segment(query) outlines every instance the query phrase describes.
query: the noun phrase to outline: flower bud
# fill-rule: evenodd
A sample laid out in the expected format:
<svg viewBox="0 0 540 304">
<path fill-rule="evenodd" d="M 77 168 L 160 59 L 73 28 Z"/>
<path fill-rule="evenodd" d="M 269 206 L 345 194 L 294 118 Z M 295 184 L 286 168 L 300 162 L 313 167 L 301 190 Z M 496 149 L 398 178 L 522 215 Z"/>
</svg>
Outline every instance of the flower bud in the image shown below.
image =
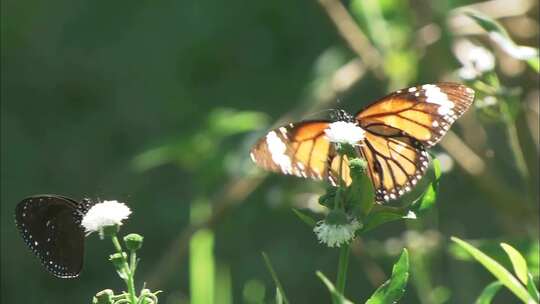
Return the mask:
<svg viewBox="0 0 540 304">
<path fill-rule="evenodd" d="M 118 271 L 124 268 L 127 258 L 127 254 L 124 252 L 120 253 L 116 253 L 112 254 L 109 256 L 109 259 Z"/>
<path fill-rule="evenodd" d="M 143 243 L 143 236 L 142 236 L 138 234 L 133 233 L 126 235 L 124 238 L 124 242 L 128 250 L 133 251 L 135 251 L 141 248 Z"/>
<path fill-rule="evenodd" d="M 367 167 L 367 163 L 364 159 L 360 158 L 349 159 L 349 166 L 351 173 L 352 177 L 358 177 L 364 174 Z"/>
<path fill-rule="evenodd" d="M 106 289 L 97 293 L 93 298 L 92 303 L 95 304 L 112 304 L 113 302 L 114 292 L 110 289 Z"/>
</svg>

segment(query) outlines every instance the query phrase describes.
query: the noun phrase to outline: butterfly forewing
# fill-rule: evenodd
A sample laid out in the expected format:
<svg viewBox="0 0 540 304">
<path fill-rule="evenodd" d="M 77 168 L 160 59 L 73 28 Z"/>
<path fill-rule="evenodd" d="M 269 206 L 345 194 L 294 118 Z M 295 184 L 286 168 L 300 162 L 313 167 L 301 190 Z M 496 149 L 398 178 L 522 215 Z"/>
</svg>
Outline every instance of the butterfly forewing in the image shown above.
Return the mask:
<svg viewBox="0 0 540 304">
<path fill-rule="evenodd" d="M 272 171 L 290 175 L 321 180 L 327 180 L 336 186 L 339 167 L 339 161 L 334 147 L 328 140 L 325 135 L 324 131 L 331 122 L 320 120 L 318 121 L 306 121 L 294 124 L 290 124 L 273 130 L 269 132 L 255 144 L 251 151 L 250 155 L 254 162 L 263 168 Z M 347 175 L 342 175 L 346 183 L 350 183 L 350 178 L 348 175 L 348 167 L 345 160 L 342 169 Z"/>
<path fill-rule="evenodd" d="M 80 205 L 75 201 L 65 197 L 54 195 L 41 195 L 26 198 L 19 203 L 16 208 L 15 217 L 17 226 L 26 244 L 41 261 L 45 268 L 58 277 L 65 278 L 77 277 L 82 269 L 84 252 L 84 232 L 80 225 L 81 218 Z"/>
<path fill-rule="evenodd" d="M 470 106 L 474 98 L 474 91 L 464 85 L 453 83 L 438 83 L 412 87 L 397 91 L 375 102 L 355 115 L 361 127 L 365 129 L 373 125 L 384 125 L 398 129 L 419 141 L 427 147 L 435 145 L 446 133 L 450 127 Z"/>
</svg>

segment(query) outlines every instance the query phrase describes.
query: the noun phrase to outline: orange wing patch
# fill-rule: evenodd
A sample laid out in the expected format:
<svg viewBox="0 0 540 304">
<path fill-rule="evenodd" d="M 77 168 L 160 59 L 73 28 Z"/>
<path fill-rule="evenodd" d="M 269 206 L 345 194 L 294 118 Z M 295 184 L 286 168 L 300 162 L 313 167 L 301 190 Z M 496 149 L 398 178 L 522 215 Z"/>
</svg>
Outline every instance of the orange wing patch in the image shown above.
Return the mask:
<svg viewBox="0 0 540 304">
<path fill-rule="evenodd" d="M 464 85 L 452 83 L 440 83 L 413 87 L 397 91 L 373 103 L 364 110 L 357 113 L 356 117 L 363 129 L 373 125 L 383 125 L 397 129 L 421 142 L 428 147 L 435 145 L 448 130 L 453 123 L 458 118 L 469 108 L 474 98 L 474 91 Z"/>
<path fill-rule="evenodd" d="M 334 168 L 335 162 L 339 158 L 332 144 L 327 140 L 324 131 L 329 125 L 329 121 L 307 121 L 296 124 L 291 124 L 276 129 L 269 132 L 255 144 L 250 153 L 251 157 L 256 164 L 264 169 L 280 173 L 319 180 L 327 180 L 333 185 L 337 184 L 338 169 Z M 343 180 L 350 184 L 350 177 L 348 171 L 348 162 L 344 162 L 342 166 Z"/>
</svg>

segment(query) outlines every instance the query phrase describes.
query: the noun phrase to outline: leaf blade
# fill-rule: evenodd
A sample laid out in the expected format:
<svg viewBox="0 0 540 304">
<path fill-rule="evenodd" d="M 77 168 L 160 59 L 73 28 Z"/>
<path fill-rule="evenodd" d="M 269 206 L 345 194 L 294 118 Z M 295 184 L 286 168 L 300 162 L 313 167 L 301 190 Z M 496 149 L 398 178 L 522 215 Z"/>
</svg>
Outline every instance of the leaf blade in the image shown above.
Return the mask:
<svg viewBox="0 0 540 304">
<path fill-rule="evenodd" d="M 333 284 L 322 272 L 318 271 L 317 270 L 316 274 L 327 288 L 328 289 L 332 296 L 337 298 L 340 304 L 354 304 L 354 303 L 347 299 L 338 291 L 337 290 Z"/>
<path fill-rule="evenodd" d="M 503 285 L 503 284 L 498 281 L 495 281 L 486 286 L 481 293 L 475 302 L 475 304 L 490 304 L 492 300 L 499 290 Z"/>
<path fill-rule="evenodd" d="M 490 257 L 485 254 L 484 253 L 468 243 L 456 237 L 452 236 L 451 239 L 471 255 L 490 272 L 506 287 L 524 303 L 533 303 L 533 300 L 530 296 L 527 291 L 513 275 L 501 265 Z"/>
<path fill-rule="evenodd" d="M 382 284 L 367 301 L 366 304 L 376 304 L 395 303 L 402 297 L 405 292 L 405 286 L 407 285 L 409 273 L 409 264 L 408 251 L 404 248 L 400 257 L 394 265 L 392 272 L 391 278 Z"/>
<path fill-rule="evenodd" d="M 500 243 L 501 246 L 508 256 L 512 264 L 515 273 L 519 280 L 525 285 L 527 285 L 528 277 L 528 270 L 526 261 L 524 257 L 513 247 L 505 243 Z"/>
</svg>

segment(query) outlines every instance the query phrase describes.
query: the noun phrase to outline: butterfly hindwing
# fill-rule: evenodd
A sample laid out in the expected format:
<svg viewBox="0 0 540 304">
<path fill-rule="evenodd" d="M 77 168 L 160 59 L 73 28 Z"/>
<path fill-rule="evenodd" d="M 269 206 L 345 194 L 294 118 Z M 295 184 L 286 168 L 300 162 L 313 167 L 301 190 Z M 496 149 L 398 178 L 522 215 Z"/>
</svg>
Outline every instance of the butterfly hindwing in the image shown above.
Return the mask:
<svg viewBox="0 0 540 304">
<path fill-rule="evenodd" d="M 407 135 L 403 135 L 401 131 L 394 128 L 379 125 L 377 126 L 372 126 L 366 130 L 364 143 L 360 147 L 361 154 L 367 162 L 369 175 L 375 190 L 375 198 L 377 202 L 381 202 L 396 199 L 411 190 L 414 185 L 419 181 L 424 174 L 428 166 L 428 158 L 424 146 L 417 140 Z"/>
<path fill-rule="evenodd" d="M 446 133 L 452 124 L 469 108 L 474 98 L 474 91 L 466 86 L 455 83 L 436 83 L 417 86 L 399 90 L 373 103 L 363 110 L 357 113 L 356 117 L 361 127 L 365 129 L 374 124 L 384 125 L 398 129 L 419 141 L 427 147 L 435 145 Z"/>
<path fill-rule="evenodd" d="M 250 155 L 254 162 L 264 169 L 280 173 L 319 180 L 327 180 L 336 186 L 339 167 L 339 159 L 334 147 L 328 140 L 325 135 L 324 131 L 328 126 L 330 122 L 322 120 L 317 121 L 305 121 L 280 127 L 269 132 L 255 144 L 251 151 Z M 342 169 L 347 175 L 342 177 L 348 184 L 350 181 L 346 160 L 343 161 Z"/>
<path fill-rule="evenodd" d="M 54 195 L 39 195 L 26 198 L 17 205 L 15 213 L 16 224 L 26 244 L 40 260 L 44 267 L 57 277 L 66 278 L 77 277 L 82 269 L 84 250 L 84 232 L 80 225 L 81 217 L 80 204 L 70 198 Z"/>
</svg>

